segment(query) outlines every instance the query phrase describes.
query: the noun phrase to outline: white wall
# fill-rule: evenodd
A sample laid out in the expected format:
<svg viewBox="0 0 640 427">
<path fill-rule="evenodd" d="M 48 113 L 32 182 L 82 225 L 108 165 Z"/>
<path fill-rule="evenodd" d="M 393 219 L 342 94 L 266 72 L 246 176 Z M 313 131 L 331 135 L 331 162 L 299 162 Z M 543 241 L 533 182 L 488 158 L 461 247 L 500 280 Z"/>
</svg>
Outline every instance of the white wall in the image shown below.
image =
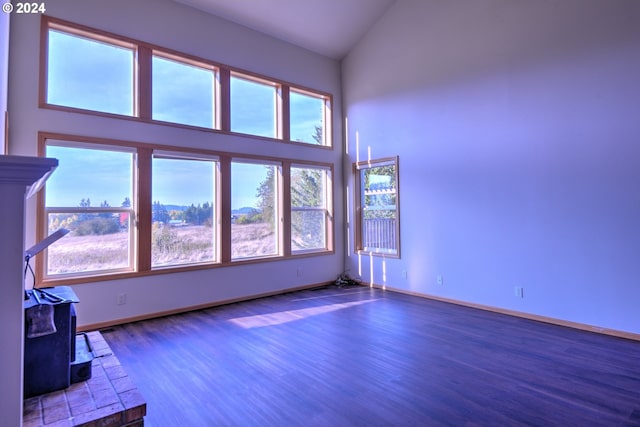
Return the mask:
<svg viewBox="0 0 640 427">
<path fill-rule="evenodd" d="M 7 110 L 8 96 L 7 92 L 8 86 L 8 70 L 9 48 L 9 39 L 10 15 L 6 13 L 0 13 L 0 155 L 7 154 L 5 147 L 6 143 L 5 136 L 5 129 L 6 125 L 5 120 L 5 114 Z"/>
<path fill-rule="evenodd" d="M 334 150 L 325 150 L 246 138 L 94 116 L 38 109 L 39 16 L 15 15 L 11 28 L 9 109 L 11 114 L 10 150 L 12 154 L 36 155 L 37 131 L 57 132 L 171 145 L 181 144 L 220 150 L 329 162 L 336 164 L 335 198 L 342 200 L 341 185 L 340 67 L 338 62 L 266 36 L 168 0 L 113 0 L 107 1 L 58 0 L 47 3 L 47 14 L 56 17 L 191 54 L 293 83 L 334 94 Z M 81 301 L 78 307 L 78 321 L 81 326 L 283 290 L 333 280 L 342 270 L 344 259 L 341 231 L 343 213 L 341 205 L 336 205 L 336 254 L 330 255 L 174 274 L 156 275 L 140 278 L 78 285 L 75 289 Z M 32 202 L 29 207 L 27 247 L 35 241 L 35 210 Z M 127 305 L 116 306 L 116 296 L 120 293 L 127 293 Z M 299 267 L 303 273 L 300 277 L 297 273 Z"/>
<path fill-rule="evenodd" d="M 343 62 L 343 95 L 349 156 L 347 163 L 372 157 L 400 156 L 402 259 L 360 258 L 351 252 L 348 265 L 355 274 L 360 271 L 365 281 L 410 291 L 640 334 L 638 311 L 640 304 L 640 78 L 640 2 L 633 0 L 505 0 L 443 1 L 403 0 L 395 3 Z M 524 286 L 524 298 L 514 297 L 514 286 Z M 443 275 L 443 285 L 436 284 L 436 275 Z"/>
</svg>

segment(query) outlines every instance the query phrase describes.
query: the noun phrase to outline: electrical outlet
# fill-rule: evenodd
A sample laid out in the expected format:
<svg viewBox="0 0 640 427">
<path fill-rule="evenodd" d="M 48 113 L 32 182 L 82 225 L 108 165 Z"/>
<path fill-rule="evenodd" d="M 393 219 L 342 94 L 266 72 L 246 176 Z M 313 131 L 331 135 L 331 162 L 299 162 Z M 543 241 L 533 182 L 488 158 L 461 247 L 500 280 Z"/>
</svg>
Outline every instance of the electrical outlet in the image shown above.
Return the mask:
<svg viewBox="0 0 640 427">
<path fill-rule="evenodd" d="M 408 270 L 402 270 L 402 277 L 403 279 L 407 279 L 408 276 L 407 271 Z"/>
<path fill-rule="evenodd" d="M 523 298 L 524 296 L 524 291 L 523 287 L 519 287 L 517 286 L 515 287 L 514 288 L 514 294 L 516 297 Z"/>
<path fill-rule="evenodd" d="M 438 275 L 436 279 L 438 285 L 443 285 L 443 277 L 442 275 Z"/>
<path fill-rule="evenodd" d="M 126 297 L 127 297 L 126 293 L 122 293 L 117 295 L 117 305 L 122 305 L 126 304 Z"/>
</svg>

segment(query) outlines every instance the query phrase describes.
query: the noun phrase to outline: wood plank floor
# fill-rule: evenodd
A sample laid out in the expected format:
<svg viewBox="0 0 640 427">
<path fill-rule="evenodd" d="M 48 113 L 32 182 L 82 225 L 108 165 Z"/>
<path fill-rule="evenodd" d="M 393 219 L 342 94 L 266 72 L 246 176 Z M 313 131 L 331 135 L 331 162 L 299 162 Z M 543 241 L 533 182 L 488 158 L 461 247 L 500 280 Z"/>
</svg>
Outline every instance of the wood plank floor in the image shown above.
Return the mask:
<svg viewBox="0 0 640 427">
<path fill-rule="evenodd" d="M 120 326 L 104 332 L 105 338 L 148 402 L 147 427 L 248 426 L 582 426 L 640 426 L 640 343 L 365 287 L 338 288 L 330 286 Z"/>
</svg>

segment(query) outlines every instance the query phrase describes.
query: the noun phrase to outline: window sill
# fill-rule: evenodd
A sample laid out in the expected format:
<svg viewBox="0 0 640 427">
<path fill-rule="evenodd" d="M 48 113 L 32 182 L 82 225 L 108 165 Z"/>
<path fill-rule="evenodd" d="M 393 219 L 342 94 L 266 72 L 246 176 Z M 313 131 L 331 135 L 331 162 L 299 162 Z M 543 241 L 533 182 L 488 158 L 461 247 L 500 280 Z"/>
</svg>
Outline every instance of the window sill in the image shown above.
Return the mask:
<svg viewBox="0 0 640 427">
<path fill-rule="evenodd" d="M 151 119 L 146 119 L 141 117 L 89 110 L 78 108 L 46 103 L 42 103 L 38 106 L 43 109 L 107 118 L 112 119 L 123 120 L 154 125 L 168 126 L 172 128 L 185 129 L 211 133 L 217 134 L 250 138 L 261 141 L 289 144 L 297 146 L 328 150 L 333 150 L 333 145 L 321 145 L 305 142 L 301 142 L 268 137 L 218 129 L 210 128 Z"/>
<path fill-rule="evenodd" d="M 64 277 L 44 279 L 36 283 L 36 287 L 40 288 L 58 286 L 78 285 L 106 281 L 111 281 L 166 274 L 172 274 L 192 271 L 209 270 L 225 267 L 272 262 L 284 261 L 288 259 L 309 256 L 323 256 L 336 254 L 333 250 L 325 250 L 323 251 L 316 251 L 312 253 L 296 254 L 289 256 L 280 256 L 238 259 L 222 263 L 195 264 L 180 266 L 172 266 L 157 268 L 151 270 L 134 272 L 123 272 L 104 274 L 96 274 L 81 276 L 77 275 Z"/>
</svg>

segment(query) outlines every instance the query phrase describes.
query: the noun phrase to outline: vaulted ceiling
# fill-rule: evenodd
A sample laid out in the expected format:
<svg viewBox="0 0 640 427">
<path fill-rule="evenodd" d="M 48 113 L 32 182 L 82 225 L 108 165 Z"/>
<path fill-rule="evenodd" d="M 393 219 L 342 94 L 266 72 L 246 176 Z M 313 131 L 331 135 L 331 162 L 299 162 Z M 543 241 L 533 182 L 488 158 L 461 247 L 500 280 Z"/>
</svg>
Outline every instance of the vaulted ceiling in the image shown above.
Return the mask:
<svg viewBox="0 0 640 427">
<path fill-rule="evenodd" d="M 336 59 L 342 59 L 395 0 L 174 0 L 193 7 L 315 52 Z"/>
</svg>

